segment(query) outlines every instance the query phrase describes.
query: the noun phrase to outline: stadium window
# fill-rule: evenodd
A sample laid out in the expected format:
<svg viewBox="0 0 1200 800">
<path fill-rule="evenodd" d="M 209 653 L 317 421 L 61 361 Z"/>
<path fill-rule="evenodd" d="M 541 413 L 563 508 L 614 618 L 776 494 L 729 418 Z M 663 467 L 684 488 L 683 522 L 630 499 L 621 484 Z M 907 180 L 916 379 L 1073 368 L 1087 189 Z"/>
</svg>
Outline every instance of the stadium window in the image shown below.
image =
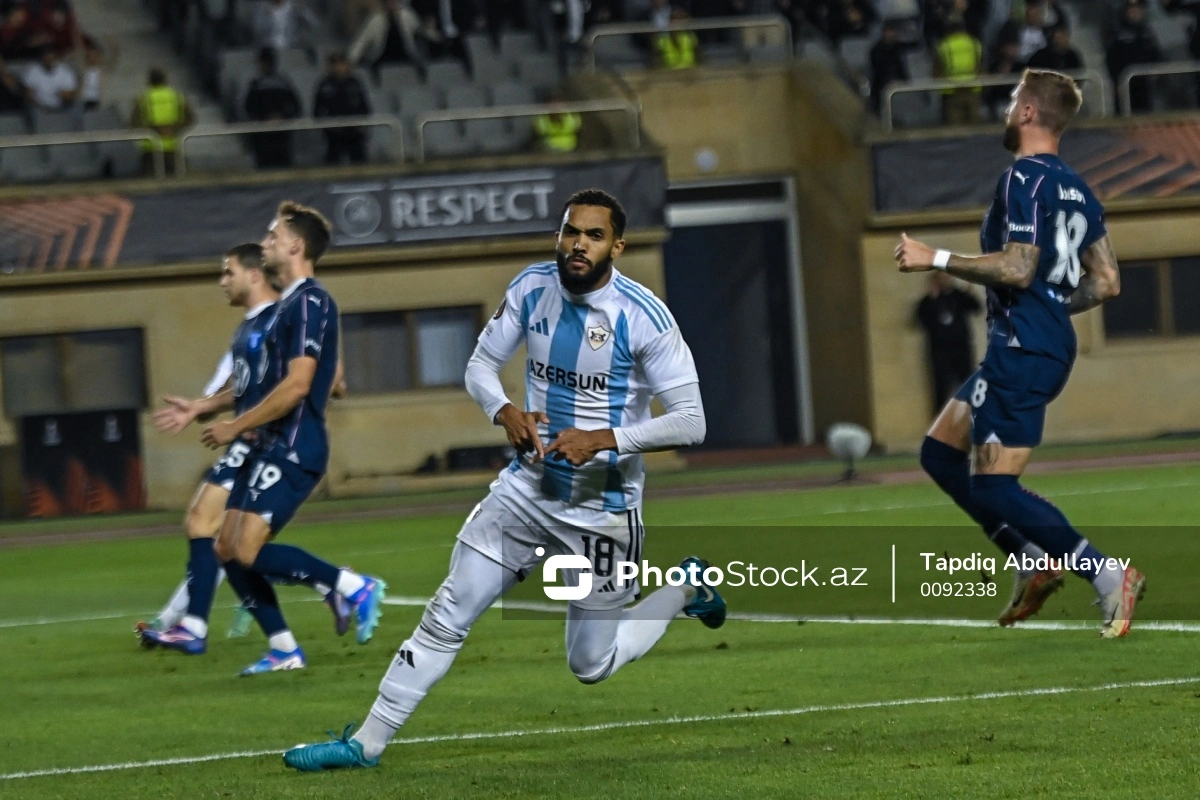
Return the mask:
<svg viewBox="0 0 1200 800">
<path fill-rule="evenodd" d="M 1173 319 L 1176 335 L 1200 335 L 1200 257 L 1172 259 L 1170 269 L 1170 281 L 1173 306 Z"/>
<path fill-rule="evenodd" d="M 343 356 L 347 383 L 354 394 L 386 393 L 426 388 L 462 386 L 466 367 L 481 325 L 482 307 L 462 307 L 342 314 Z"/>
<path fill-rule="evenodd" d="M 12 418 L 46 414 L 145 408 L 146 404 L 143 337 L 141 329 L 119 329 L 9 338 L 0 341 L 0 368 L 3 378 L 3 398 L 5 415 Z"/>
<path fill-rule="evenodd" d="M 1119 296 L 1103 305 L 1105 333 L 1107 339 L 1161 336 L 1164 332 L 1160 276 L 1165 262 L 1129 262 L 1120 264 L 1121 288 Z"/>
</svg>

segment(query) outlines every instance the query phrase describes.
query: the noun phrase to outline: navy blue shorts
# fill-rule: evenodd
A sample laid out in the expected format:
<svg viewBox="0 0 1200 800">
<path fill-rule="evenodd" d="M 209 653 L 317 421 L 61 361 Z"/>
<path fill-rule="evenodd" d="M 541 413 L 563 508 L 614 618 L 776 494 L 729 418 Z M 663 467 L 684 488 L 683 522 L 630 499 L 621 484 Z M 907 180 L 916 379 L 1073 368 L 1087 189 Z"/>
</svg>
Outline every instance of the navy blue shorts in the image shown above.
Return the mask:
<svg viewBox="0 0 1200 800">
<path fill-rule="evenodd" d="M 259 515 L 269 524 L 272 535 L 277 534 L 291 519 L 319 482 L 323 475 L 305 470 L 285 458 L 276 457 L 275 453 L 254 450 L 237 472 L 226 508 Z"/>
<path fill-rule="evenodd" d="M 1047 405 L 1060 394 L 1070 374 L 1070 366 L 1052 358 L 1013 347 L 997 347 L 989 349 L 981 366 L 954 396 L 972 406 L 972 444 L 999 443 L 1009 447 L 1036 447 L 1041 443 Z"/>
<path fill-rule="evenodd" d="M 230 444 L 226 451 L 210 470 L 206 477 L 205 482 L 215 485 L 227 491 L 232 491 L 238 471 L 252 454 L 252 445 L 239 439 Z"/>
</svg>

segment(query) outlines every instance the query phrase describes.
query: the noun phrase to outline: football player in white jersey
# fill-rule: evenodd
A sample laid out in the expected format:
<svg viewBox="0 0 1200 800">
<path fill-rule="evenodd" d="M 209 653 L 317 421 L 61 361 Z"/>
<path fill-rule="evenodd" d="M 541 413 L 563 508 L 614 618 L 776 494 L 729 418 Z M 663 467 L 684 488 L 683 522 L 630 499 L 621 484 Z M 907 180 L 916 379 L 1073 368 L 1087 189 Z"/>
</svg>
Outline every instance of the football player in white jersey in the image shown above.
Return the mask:
<svg viewBox="0 0 1200 800">
<path fill-rule="evenodd" d="M 641 453 L 701 443 L 705 433 L 704 413 L 693 358 L 666 306 L 646 288 L 617 272 L 613 263 L 624 248 L 625 212 L 615 198 L 599 190 L 584 190 L 567 200 L 557 238 L 557 261 L 532 265 L 517 276 L 482 335 L 467 368 L 466 387 L 491 420 L 502 426 L 519 453 L 460 529 L 447 577 L 388 670 L 366 722 L 354 736 L 320 744 L 297 746 L 284 755 L 285 764 L 303 771 L 375 765 L 388 742 L 436 682 L 447 673 L 474 621 L 549 556 L 585 556 L 591 570 L 564 570 L 567 584 L 579 588 L 582 574 L 590 571 L 591 593 L 568 604 L 566 623 L 567 665 L 582 683 L 595 684 L 650 650 L 680 611 L 714 629 L 725 623 L 725 602 L 700 575 L 707 563 L 691 557 L 681 565 L 690 580 L 681 586 L 666 585 L 626 609 L 639 593 L 637 581 L 620 581 L 612 568 L 617 561 L 640 563 L 643 532 L 640 513 L 644 472 Z M 525 411 L 506 398 L 498 373 L 523 343 L 527 346 Z M 651 419 L 650 400 L 657 395 L 667 413 Z"/>
</svg>

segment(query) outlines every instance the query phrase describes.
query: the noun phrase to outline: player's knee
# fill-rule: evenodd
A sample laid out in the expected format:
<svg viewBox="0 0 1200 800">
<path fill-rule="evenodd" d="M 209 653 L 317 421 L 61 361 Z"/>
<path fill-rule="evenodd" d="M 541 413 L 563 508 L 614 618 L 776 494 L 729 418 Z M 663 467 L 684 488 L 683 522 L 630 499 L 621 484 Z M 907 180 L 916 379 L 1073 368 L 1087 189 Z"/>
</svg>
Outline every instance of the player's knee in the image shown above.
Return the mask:
<svg viewBox="0 0 1200 800">
<path fill-rule="evenodd" d="M 219 531 L 220 525 L 220 517 L 213 518 L 200 509 L 192 506 L 187 512 L 185 518 L 185 528 L 189 538 L 194 539 L 198 538 L 215 537 Z"/>
<path fill-rule="evenodd" d="M 569 669 L 582 684 L 594 684 L 603 681 L 612 674 L 614 661 L 616 653 L 614 647 L 606 646 L 589 646 L 589 643 L 578 642 L 573 646 L 569 647 L 567 655 Z"/>
<path fill-rule="evenodd" d="M 224 537 L 219 537 L 215 540 L 214 547 L 219 563 L 224 563 L 236 560 L 236 549 L 231 541 Z"/>
<path fill-rule="evenodd" d="M 456 651 L 461 647 L 469 631 L 473 620 L 462 619 L 460 615 L 454 613 L 455 604 L 439 591 L 425 611 L 415 635 L 431 648 L 445 652 Z"/>
</svg>

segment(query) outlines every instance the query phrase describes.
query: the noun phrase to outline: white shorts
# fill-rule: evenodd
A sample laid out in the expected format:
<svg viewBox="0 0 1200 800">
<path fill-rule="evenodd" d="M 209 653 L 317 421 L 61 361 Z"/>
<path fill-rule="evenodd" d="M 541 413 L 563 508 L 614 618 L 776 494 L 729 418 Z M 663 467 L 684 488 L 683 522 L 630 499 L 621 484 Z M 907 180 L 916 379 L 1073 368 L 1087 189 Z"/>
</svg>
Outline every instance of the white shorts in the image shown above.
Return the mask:
<svg viewBox="0 0 1200 800">
<path fill-rule="evenodd" d="M 628 606 L 640 593 L 640 585 L 635 578 L 621 584 L 617 578 L 616 564 L 621 560 L 641 565 L 644 536 L 640 508 L 617 512 L 578 508 L 559 501 L 530 496 L 514 481 L 502 477 L 492 484 L 490 493 L 471 513 L 457 536 L 460 541 L 517 573 L 522 580 L 532 575 L 534 580 L 542 581 L 540 565 L 547 557 L 555 555 L 584 555 L 591 563 L 592 590 L 588 596 L 571 604 L 585 609 L 606 610 Z M 580 570 L 561 571 L 563 586 L 579 586 Z"/>
</svg>

